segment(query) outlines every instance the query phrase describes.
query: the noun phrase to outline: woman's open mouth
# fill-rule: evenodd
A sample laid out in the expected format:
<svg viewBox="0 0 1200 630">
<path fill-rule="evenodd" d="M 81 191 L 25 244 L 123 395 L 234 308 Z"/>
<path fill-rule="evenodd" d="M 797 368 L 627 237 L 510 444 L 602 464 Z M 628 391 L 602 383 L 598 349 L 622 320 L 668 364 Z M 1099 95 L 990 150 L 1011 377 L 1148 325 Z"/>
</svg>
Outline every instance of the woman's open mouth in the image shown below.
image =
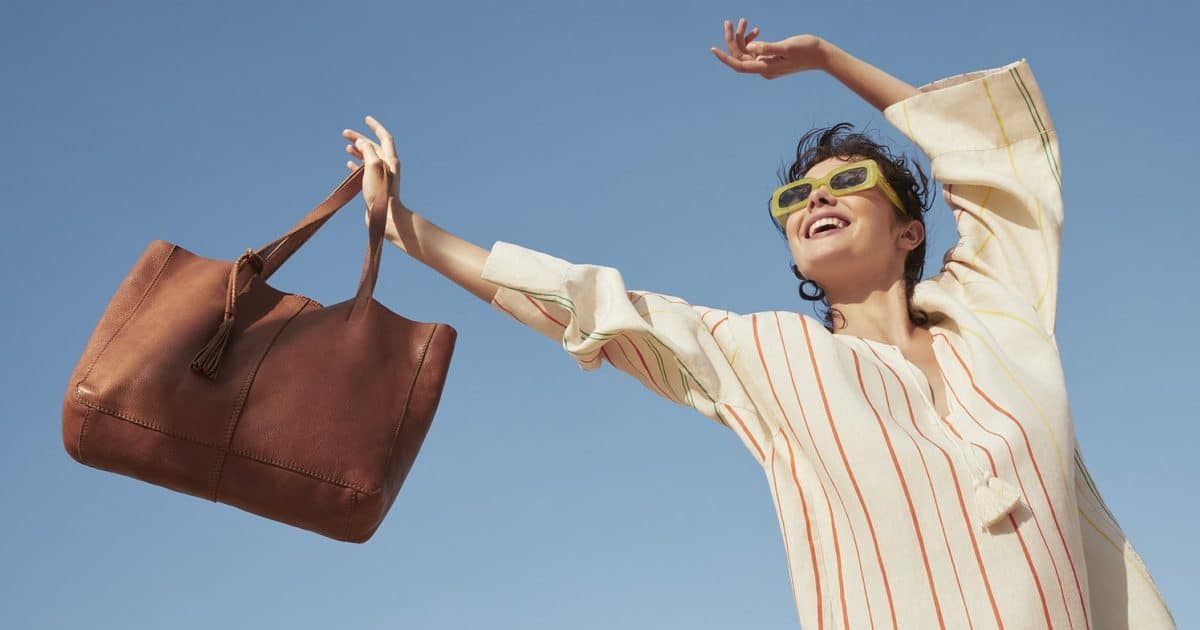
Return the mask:
<svg viewBox="0 0 1200 630">
<path fill-rule="evenodd" d="M 849 226 L 849 222 L 838 217 L 825 217 L 816 221 L 808 228 L 808 232 L 806 238 L 811 239 L 824 238 L 840 232 Z"/>
</svg>

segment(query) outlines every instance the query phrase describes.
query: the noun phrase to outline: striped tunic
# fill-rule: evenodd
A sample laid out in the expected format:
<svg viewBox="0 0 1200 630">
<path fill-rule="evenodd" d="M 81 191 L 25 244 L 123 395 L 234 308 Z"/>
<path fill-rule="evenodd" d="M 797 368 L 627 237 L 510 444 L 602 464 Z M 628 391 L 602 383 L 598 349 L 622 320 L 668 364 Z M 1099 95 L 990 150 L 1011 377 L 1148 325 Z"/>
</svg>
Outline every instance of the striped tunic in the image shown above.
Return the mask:
<svg viewBox="0 0 1200 630">
<path fill-rule="evenodd" d="M 924 374 L 893 345 L 844 334 L 832 334 L 814 319 L 791 311 L 744 314 L 691 305 L 675 296 L 628 290 L 616 268 L 576 264 L 501 241 L 492 246 L 482 277 L 500 286 L 492 306 L 557 341 L 587 371 L 607 362 L 665 398 L 687 406 L 731 429 L 762 467 L 774 497 L 799 618 L 803 628 L 1097 629 L 1174 627 L 1173 620 L 1142 562 L 1101 499 L 1078 451 L 1054 331 L 1062 210 L 1058 140 L 1029 66 L 1023 59 L 1007 66 L 943 79 L 885 110 L 886 118 L 926 153 L 956 221 L 960 241 L 944 255 L 942 271 L 914 287 L 913 304 L 931 315 L 934 353 L 948 392 L 949 415 L 936 412 Z"/>
</svg>

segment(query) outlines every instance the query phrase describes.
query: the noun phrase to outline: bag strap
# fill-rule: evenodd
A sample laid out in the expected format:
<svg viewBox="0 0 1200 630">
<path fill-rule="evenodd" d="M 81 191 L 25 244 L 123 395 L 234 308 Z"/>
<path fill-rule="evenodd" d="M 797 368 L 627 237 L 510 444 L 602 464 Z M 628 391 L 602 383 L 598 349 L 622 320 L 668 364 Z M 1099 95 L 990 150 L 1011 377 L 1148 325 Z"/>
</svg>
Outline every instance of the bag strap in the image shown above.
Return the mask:
<svg viewBox="0 0 1200 630">
<path fill-rule="evenodd" d="M 283 236 L 258 250 L 257 254 L 262 261 L 262 270 L 258 275 L 265 282 L 339 210 L 360 193 L 365 166 L 360 166 L 345 178 L 324 201 L 311 211 Z M 366 307 L 372 298 L 378 274 L 387 219 L 391 209 L 390 202 L 386 208 L 376 208 L 368 218 L 369 235 L 367 251 L 353 309 L 350 314 L 351 318 L 367 311 Z"/>
<path fill-rule="evenodd" d="M 259 275 L 263 281 L 267 280 L 302 246 L 323 226 L 325 222 L 360 192 L 364 168 L 361 166 L 343 180 L 326 199 L 299 221 L 288 233 L 256 251 L 263 262 L 263 268 Z"/>
</svg>

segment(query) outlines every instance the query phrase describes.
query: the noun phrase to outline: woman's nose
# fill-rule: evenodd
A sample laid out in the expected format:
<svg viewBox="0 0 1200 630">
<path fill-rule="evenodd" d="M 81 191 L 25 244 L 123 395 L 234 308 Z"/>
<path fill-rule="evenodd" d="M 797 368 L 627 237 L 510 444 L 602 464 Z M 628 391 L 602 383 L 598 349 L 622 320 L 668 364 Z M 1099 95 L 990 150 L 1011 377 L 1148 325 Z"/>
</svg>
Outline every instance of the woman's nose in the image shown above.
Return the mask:
<svg viewBox="0 0 1200 630">
<path fill-rule="evenodd" d="M 836 202 L 836 197 L 829 191 L 827 187 L 822 185 L 811 193 L 808 200 L 808 207 L 810 210 L 814 208 L 829 205 L 834 205 Z"/>
</svg>

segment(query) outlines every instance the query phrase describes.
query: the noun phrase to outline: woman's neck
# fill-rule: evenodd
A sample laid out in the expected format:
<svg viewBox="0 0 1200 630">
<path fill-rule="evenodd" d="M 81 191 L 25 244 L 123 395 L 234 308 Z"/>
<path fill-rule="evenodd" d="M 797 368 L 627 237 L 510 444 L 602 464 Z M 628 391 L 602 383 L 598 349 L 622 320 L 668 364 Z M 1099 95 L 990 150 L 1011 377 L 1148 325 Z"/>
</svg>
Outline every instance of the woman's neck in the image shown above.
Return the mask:
<svg viewBox="0 0 1200 630">
<path fill-rule="evenodd" d="M 906 285 L 902 277 L 880 284 L 866 283 L 834 293 L 827 292 L 829 305 L 840 313 L 841 317 L 834 317 L 835 333 L 856 336 L 893 345 L 902 348 L 908 348 L 922 332 L 911 320 Z"/>
</svg>

